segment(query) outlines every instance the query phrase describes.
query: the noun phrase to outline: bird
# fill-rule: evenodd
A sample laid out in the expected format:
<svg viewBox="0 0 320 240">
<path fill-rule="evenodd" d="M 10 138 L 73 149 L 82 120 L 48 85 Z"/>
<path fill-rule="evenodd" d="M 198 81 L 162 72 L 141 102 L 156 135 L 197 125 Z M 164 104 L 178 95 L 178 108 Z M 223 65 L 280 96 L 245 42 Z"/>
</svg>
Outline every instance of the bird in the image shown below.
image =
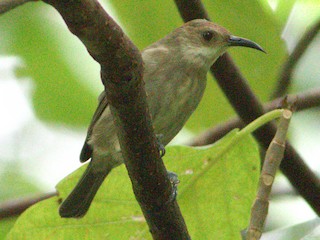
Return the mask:
<svg viewBox="0 0 320 240">
<path fill-rule="evenodd" d="M 164 147 L 175 137 L 185 124 L 200 102 L 206 87 L 208 71 L 215 61 L 231 47 L 239 46 L 251 48 L 264 52 L 263 48 L 253 41 L 232 35 L 225 28 L 204 19 L 196 19 L 188 22 L 173 31 L 163 38 L 144 49 L 141 53 L 144 65 L 143 79 L 145 83 L 145 89 L 147 96 L 147 102 L 155 134 L 161 135 L 161 143 Z M 59 210 L 60 216 L 64 218 L 80 218 L 86 214 L 99 188 L 112 169 L 123 163 L 123 159 L 120 148 L 113 119 L 104 90 L 99 97 L 99 103 L 87 132 L 87 136 L 80 155 L 80 161 L 85 162 L 91 159 L 85 171 L 73 190 L 61 204 Z"/>
</svg>

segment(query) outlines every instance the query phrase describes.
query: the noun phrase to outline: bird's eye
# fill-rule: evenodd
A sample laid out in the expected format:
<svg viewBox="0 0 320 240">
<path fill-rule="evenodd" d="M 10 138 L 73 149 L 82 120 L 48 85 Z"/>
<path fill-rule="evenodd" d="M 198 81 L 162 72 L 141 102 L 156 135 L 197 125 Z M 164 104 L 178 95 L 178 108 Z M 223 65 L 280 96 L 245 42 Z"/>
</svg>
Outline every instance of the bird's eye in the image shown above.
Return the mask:
<svg viewBox="0 0 320 240">
<path fill-rule="evenodd" d="M 209 42 L 213 37 L 214 36 L 213 32 L 209 31 L 206 31 L 202 33 L 202 36 L 204 40 Z"/>
</svg>

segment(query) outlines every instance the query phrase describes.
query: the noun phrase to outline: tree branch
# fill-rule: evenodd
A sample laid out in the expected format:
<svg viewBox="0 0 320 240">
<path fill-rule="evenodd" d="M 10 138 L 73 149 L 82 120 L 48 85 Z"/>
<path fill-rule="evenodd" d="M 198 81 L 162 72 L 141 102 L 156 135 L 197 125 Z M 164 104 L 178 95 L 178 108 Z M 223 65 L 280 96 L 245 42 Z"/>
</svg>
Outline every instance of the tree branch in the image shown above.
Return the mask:
<svg viewBox="0 0 320 240">
<path fill-rule="evenodd" d="M 123 157 L 132 183 L 134 192 L 149 226 L 153 239 L 189 239 L 188 231 L 176 201 L 167 201 L 171 199 L 172 189 L 165 167 L 160 157 L 152 127 L 151 119 L 147 108 L 146 97 L 142 82 L 143 66 L 141 55 L 136 47 L 122 31 L 121 29 L 103 9 L 97 1 L 93 0 L 43 0 L 58 10 L 71 31 L 83 42 L 91 56 L 101 65 L 101 77 L 106 91 L 109 104 L 115 123 Z"/>
<path fill-rule="evenodd" d="M 189 146 L 201 146 L 211 144 L 220 139 L 230 131 L 235 128 L 243 128 L 244 126 L 243 121 L 238 117 L 236 117 L 231 119 L 226 122 L 220 124 L 207 130 L 190 141 Z M 296 94 L 292 94 L 287 96 L 287 100 L 290 104 L 290 102 L 294 102 L 295 107 L 295 111 L 299 111 L 306 110 L 311 108 L 320 106 L 320 88 L 315 89 Z M 265 104 L 264 107 L 264 111 L 268 112 L 277 108 L 282 107 L 283 96 Z"/>
<path fill-rule="evenodd" d="M 292 117 L 292 112 L 288 109 L 284 109 L 283 113 L 280 119 L 276 133 L 266 152 L 265 158 L 260 177 L 259 182 L 256 198 L 254 202 L 252 207 L 251 212 L 250 222 L 248 227 L 246 236 L 245 240 L 259 240 L 261 237 L 266 218 L 268 213 L 269 205 L 269 200 L 271 191 L 277 171 L 281 162 L 282 161 L 285 149 L 286 137 L 288 130 L 290 121 Z"/>
<path fill-rule="evenodd" d="M 38 0 L 0 0 L 0 14 L 6 13 L 7 12 L 19 6 L 31 1 L 40 1 Z"/>
<path fill-rule="evenodd" d="M 299 41 L 295 47 L 293 51 L 289 56 L 286 61 L 283 65 L 281 70 L 280 77 L 274 92 L 272 96 L 272 100 L 274 98 L 280 97 L 286 93 L 292 79 L 292 75 L 294 71 L 297 64 L 312 42 L 315 37 L 316 37 L 320 29 L 320 17 L 306 32 Z"/>
<path fill-rule="evenodd" d="M 225 94 L 235 110 L 242 120 L 247 124 L 260 116 L 264 113 L 262 105 L 253 93 L 248 85 L 246 80 L 241 74 L 239 70 L 228 54 L 224 54 L 219 58 L 211 68 L 211 72 L 215 77 L 219 85 Z M 291 183 L 317 213 L 320 214 L 320 183 L 315 174 L 311 171 L 298 154 L 288 142 L 284 159 L 282 162 L 280 167 L 283 172 Z M 205 11 L 203 6 L 200 0 L 192 0 L 188 1 L 182 0 L 174 0 L 185 22 L 196 18 L 204 18 L 209 19 L 208 15 Z M 276 132 L 276 127 L 270 123 L 257 130 L 254 134 L 255 137 L 266 150 Z"/>
<path fill-rule="evenodd" d="M 47 193 L 42 195 L 24 198 L 20 198 L 16 200 L 9 200 L 0 204 L 0 220 L 6 218 L 13 217 L 19 215 L 28 208 L 34 204 L 40 201 L 47 199 L 56 195 L 58 194 L 55 192 L 53 193 Z"/>
</svg>

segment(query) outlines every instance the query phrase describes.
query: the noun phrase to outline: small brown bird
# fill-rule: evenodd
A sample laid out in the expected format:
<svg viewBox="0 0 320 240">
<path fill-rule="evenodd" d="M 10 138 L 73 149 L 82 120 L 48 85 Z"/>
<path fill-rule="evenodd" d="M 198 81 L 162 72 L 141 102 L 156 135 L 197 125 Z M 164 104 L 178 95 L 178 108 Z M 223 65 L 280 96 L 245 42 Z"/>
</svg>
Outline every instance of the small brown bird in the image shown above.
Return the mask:
<svg viewBox="0 0 320 240">
<path fill-rule="evenodd" d="M 263 51 L 259 45 L 249 40 L 233 36 L 224 28 L 206 20 L 199 19 L 191 21 L 176 29 L 165 37 L 151 45 L 141 52 L 145 67 L 144 74 L 145 87 L 148 105 L 153 122 L 155 133 L 163 135 L 160 142 L 166 146 L 179 132 L 198 105 L 203 95 L 206 85 L 206 75 L 212 65 L 229 47 L 240 46 L 252 48 Z M 60 207 L 59 212 L 61 217 L 81 217 L 85 215 L 95 195 L 105 178 L 113 168 L 121 164 L 123 160 L 118 141 L 116 131 L 106 97 L 103 91 L 99 98 L 99 104 L 91 122 L 80 157 L 82 163 L 91 158 L 89 165 L 76 186 Z"/>
</svg>

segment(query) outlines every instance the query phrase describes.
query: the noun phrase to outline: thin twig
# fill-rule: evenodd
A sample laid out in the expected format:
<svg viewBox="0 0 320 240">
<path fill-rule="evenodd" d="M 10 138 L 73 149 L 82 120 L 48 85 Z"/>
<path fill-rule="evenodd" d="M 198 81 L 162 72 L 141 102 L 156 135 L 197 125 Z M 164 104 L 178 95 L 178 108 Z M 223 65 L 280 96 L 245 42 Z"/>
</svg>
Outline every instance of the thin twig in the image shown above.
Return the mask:
<svg viewBox="0 0 320 240">
<path fill-rule="evenodd" d="M 256 199 L 252 207 L 251 212 L 251 216 L 249 226 L 247 231 L 246 240 L 257 240 L 261 237 L 266 217 L 267 217 L 269 202 L 269 197 L 276 173 L 278 169 L 284 154 L 285 149 L 286 137 L 290 121 L 292 116 L 292 111 L 285 109 L 279 123 L 278 128 L 274 137 L 267 150 L 265 158 L 263 167 L 261 172 L 257 194 Z"/>
<path fill-rule="evenodd" d="M 287 91 L 292 80 L 292 75 L 298 62 L 299 62 L 301 58 L 304 54 L 312 42 L 317 35 L 320 29 L 320 17 L 306 32 L 299 41 L 295 47 L 293 51 L 289 56 L 283 65 L 280 74 L 280 76 L 275 89 L 272 95 L 272 99 L 283 96 Z"/>
<path fill-rule="evenodd" d="M 0 204 L 0 220 L 6 218 L 13 217 L 19 215 L 28 208 L 34 204 L 40 201 L 47 199 L 56 195 L 57 195 L 56 191 L 55 193 L 48 193 L 36 196 L 21 198 L 14 200 L 12 199 L 7 201 Z"/>
<path fill-rule="evenodd" d="M 235 128 L 243 128 L 244 124 L 238 116 L 207 130 L 190 141 L 188 145 L 193 146 L 201 146 L 211 144 L 220 139 L 230 131 Z M 290 102 L 295 101 L 295 111 L 297 112 L 320 106 L 320 87 L 315 89 L 309 90 L 301 93 L 295 94 L 291 94 L 287 96 L 287 101 Z M 282 107 L 281 104 L 283 97 L 279 98 L 265 104 L 264 107 L 264 111 L 268 112 L 277 108 Z"/>
<path fill-rule="evenodd" d="M 212 74 L 214 75 L 219 85 L 235 110 L 246 125 L 264 113 L 262 105 L 249 87 L 247 82 L 228 54 L 224 54 L 214 64 L 211 69 Z M 291 183 L 316 212 L 320 215 L 320 183 L 315 175 L 299 155 L 289 143 L 287 143 L 284 160 L 282 162 L 280 167 L 283 172 Z M 191 0 L 187 1 L 183 0 L 174 0 L 177 6 L 184 21 L 188 21 L 197 18 L 209 18 L 207 13 L 206 13 L 200 0 Z M 266 150 L 276 131 L 276 127 L 270 123 L 257 130 L 254 134 L 255 137 Z"/>
</svg>

